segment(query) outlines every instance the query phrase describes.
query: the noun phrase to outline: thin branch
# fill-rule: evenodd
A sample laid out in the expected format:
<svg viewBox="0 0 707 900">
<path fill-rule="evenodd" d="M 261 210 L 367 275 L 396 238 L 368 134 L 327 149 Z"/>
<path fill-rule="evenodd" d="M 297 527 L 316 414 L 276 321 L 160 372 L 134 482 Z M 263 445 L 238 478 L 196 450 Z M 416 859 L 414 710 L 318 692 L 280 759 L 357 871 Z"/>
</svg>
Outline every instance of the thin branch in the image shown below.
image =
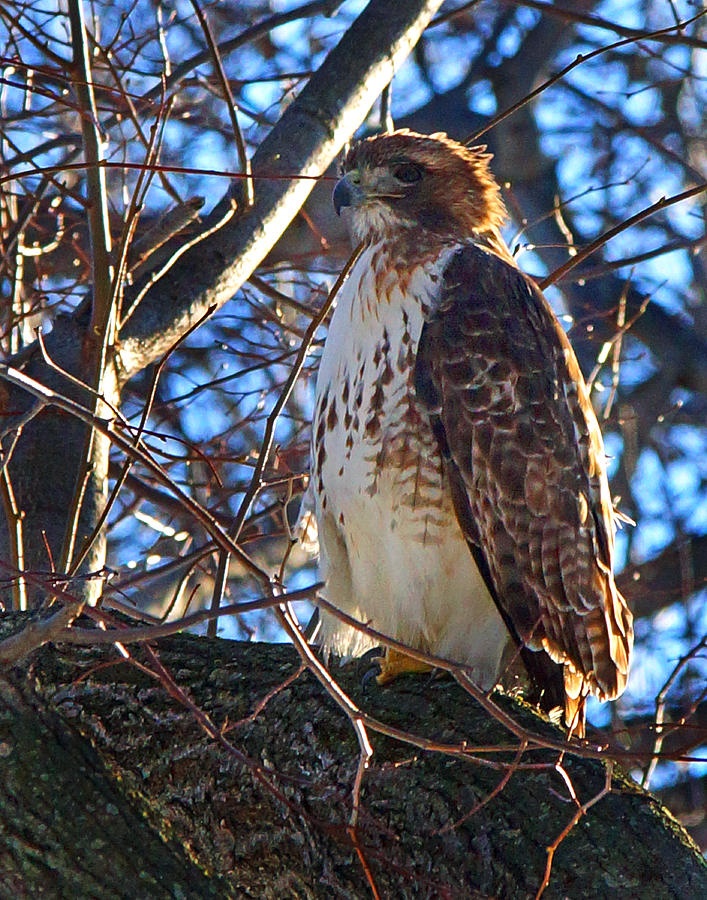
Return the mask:
<svg viewBox="0 0 707 900">
<path fill-rule="evenodd" d="M 605 759 L 625 757 L 631 759 L 635 759 L 635 754 L 620 747 L 587 739 L 564 741 L 529 732 L 520 725 L 473 682 L 474 668 L 454 661 L 425 652 L 392 638 L 342 611 L 319 594 L 315 603 L 348 625 L 375 639 L 380 643 L 396 650 L 412 658 L 452 674 L 463 689 L 468 693 L 494 718 L 506 727 L 509 732 L 522 741 L 527 740 L 529 748 L 543 748 L 557 750 L 588 758 Z M 377 724 L 373 724 L 371 719 L 367 718 L 365 723 L 375 730 L 379 730 Z"/>
<path fill-rule="evenodd" d="M 60 55 L 56 53 L 45 43 L 41 41 L 37 35 L 36 31 L 28 28 L 22 24 L 22 17 L 20 13 L 13 17 L 7 10 L 0 7 L 0 14 L 10 25 L 14 27 L 38 50 L 48 59 L 52 61 L 59 69 L 64 69 L 67 65 L 67 60 Z"/>
<path fill-rule="evenodd" d="M 215 169 L 155 163 L 148 164 L 130 160 L 126 160 L 118 162 L 102 159 L 91 165 L 99 169 L 134 170 L 144 170 L 185 175 L 195 175 L 224 178 L 230 180 L 245 180 L 246 176 L 240 171 L 224 169 Z M 40 166 L 33 163 L 32 168 L 5 175 L 0 175 L 0 185 L 32 176 L 61 174 L 67 172 L 77 172 L 84 171 L 90 166 L 85 162 L 65 162 L 54 165 Z M 317 182 L 323 180 L 335 181 L 336 177 L 314 174 L 294 173 L 290 174 L 278 172 L 274 168 L 272 172 L 263 171 L 250 175 L 255 180 L 270 181 L 277 180 L 286 181 L 299 180 Z M 56 185 L 66 190 L 63 185 Z"/>
<path fill-rule="evenodd" d="M 212 537 L 218 546 L 232 553 L 257 580 L 267 585 L 271 584 L 269 577 L 228 535 L 218 523 L 212 514 L 194 500 L 175 483 L 153 459 L 147 452 L 134 446 L 132 441 L 123 434 L 112 421 L 97 416 L 77 402 L 58 394 L 20 371 L 0 363 L 0 377 L 38 398 L 47 404 L 54 406 L 76 417 L 104 435 L 119 449 L 127 455 L 132 456 L 148 469 L 159 482 L 170 490 L 181 503 L 186 511 L 192 514 Z"/>
<path fill-rule="evenodd" d="M 592 59 L 611 50 L 636 42 L 637 38 L 633 36 L 596 49 L 586 54 L 579 54 L 574 61 L 562 69 L 535 89 L 525 94 L 522 99 L 501 113 L 493 117 L 485 127 L 466 138 L 463 143 L 469 144 L 474 143 L 484 134 L 528 103 L 551 86 L 559 81 L 572 70 Z M 669 27 L 641 34 L 641 39 L 649 39 L 677 31 L 678 27 L 674 25 Z M 703 10 L 684 22 L 683 26 L 689 24 L 706 15 L 707 10 Z"/>
<path fill-rule="evenodd" d="M 39 647 L 53 640 L 68 627 L 81 612 L 82 604 L 77 602 L 69 602 L 47 618 L 31 621 L 18 632 L 3 640 L 0 644 L 0 666 L 11 667 Z"/>
<path fill-rule="evenodd" d="M 110 263 L 111 241 L 108 219 L 108 206 L 105 170 L 97 164 L 103 159 L 102 148 L 90 61 L 90 56 L 82 0 L 68 0 L 73 55 L 74 85 L 81 109 L 81 123 L 87 182 L 88 218 L 92 257 L 92 279 L 93 299 L 91 329 L 103 339 L 104 346 L 96 363 L 103 370 L 105 352 L 113 339 L 111 320 L 113 309 L 111 302 L 111 268 Z M 96 390 L 102 390 L 99 383 Z"/>
<path fill-rule="evenodd" d="M 3 465 L 0 474 L 0 491 L 5 509 L 6 523 L 10 545 L 12 565 L 18 572 L 17 578 L 13 580 L 12 586 L 13 602 L 12 606 L 15 611 L 26 611 L 28 607 L 27 602 L 26 580 L 24 574 L 24 554 L 23 515 L 17 504 L 8 468 L 5 464 L 7 459 L 3 459 Z"/>
<path fill-rule="evenodd" d="M 302 19 L 316 16 L 320 14 L 332 15 L 343 0 L 316 0 L 287 11 L 272 15 L 253 25 L 234 37 L 218 45 L 219 52 L 222 57 L 231 53 L 238 48 L 259 38 L 278 26 Z M 16 156 L 6 164 L 10 169 L 21 163 L 30 161 L 34 156 L 45 154 L 75 141 L 70 135 L 48 140 L 28 151 L 17 151 Z M 200 65 L 209 61 L 209 50 L 202 51 L 175 67 L 166 79 L 165 84 L 168 90 L 181 82 L 184 77 Z M 147 91 L 141 98 L 139 106 L 146 105 L 159 97 L 161 89 L 159 85 Z M 111 129 L 122 120 L 115 114 L 103 123 L 106 130 Z M 66 67 L 66 61 L 57 56 L 57 65 L 61 68 Z M 75 158 L 79 151 L 75 149 L 69 153 L 69 159 Z M 43 47 L 42 52 L 48 52 Z"/>
<path fill-rule="evenodd" d="M 88 219 L 91 248 L 92 276 L 92 307 L 88 338 L 90 349 L 91 382 L 98 395 L 102 394 L 108 353 L 115 340 L 115 296 L 111 289 L 112 273 L 110 262 L 111 242 L 108 220 L 108 206 L 105 170 L 96 165 L 102 157 L 97 111 L 93 85 L 87 36 L 82 0 L 69 0 L 68 6 L 73 56 L 73 70 L 76 92 L 82 112 L 81 122 L 87 181 Z M 81 462 L 77 470 L 73 497 L 67 520 L 60 560 L 61 571 L 69 572 L 86 489 L 91 476 L 101 483 L 94 428 L 89 428 L 86 436 Z M 94 413 L 100 411 L 100 400 L 94 402 Z"/>
<path fill-rule="evenodd" d="M 0 462 L 0 473 L 4 472 L 9 463 L 19 439 L 25 426 L 35 418 L 42 410 L 45 404 L 40 400 L 31 405 L 27 411 L 20 416 L 12 420 L 10 425 L 7 426 L 0 431 L 0 442 L 9 434 L 13 435 L 9 447 L 6 449 L 0 446 L 0 454 L 2 458 Z"/>
<path fill-rule="evenodd" d="M 380 94 L 380 106 L 379 117 L 381 130 L 387 133 L 394 132 L 394 121 L 392 115 L 392 84 L 390 81 Z"/>
<path fill-rule="evenodd" d="M 74 560 L 69 574 L 75 574 L 84 560 L 101 531 L 119 494 L 122 489 L 133 464 L 133 459 L 128 459 L 115 482 L 113 489 L 95 525 L 92 533 L 88 536 Z M 212 310 L 207 310 L 203 317 L 191 326 L 168 350 L 155 368 L 147 400 L 143 408 L 141 419 L 133 439 L 134 447 L 139 446 L 152 405 L 160 376 L 170 356 L 185 339 L 211 315 Z"/>
<path fill-rule="evenodd" d="M 590 808 L 610 793 L 612 787 L 613 765 L 610 761 L 606 761 L 606 775 L 604 787 L 591 799 L 579 807 L 570 821 L 552 843 L 547 847 L 547 856 L 546 867 L 542 882 L 536 894 L 535 900 L 540 900 L 549 883 L 555 852 L 561 843 L 584 815 L 588 812 Z"/>
<path fill-rule="evenodd" d="M 508 783 L 515 772 L 519 771 L 519 765 L 523 755 L 528 748 L 528 741 L 521 741 L 518 747 L 515 758 L 512 765 L 507 768 L 502 777 L 494 788 L 484 797 L 475 803 L 473 807 L 461 817 L 455 821 L 444 826 L 433 832 L 433 835 L 440 835 L 456 829 L 475 815 L 492 800 L 501 793 Z"/>
<path fill-rule="evenodd" d="M 360 789 L 363 775 L 373 754 L 366 730 L 366 717 L 332 677 L 326 668 L 315 656 L 305 638 L 289 602 L 276 607 L 276 614 L 281 624 L 293 643 L 303 662 L 309 668 L 325 689 L 349 718 L 357 738 L 360 750 L 358 766 L 352 791 L 352 810 L 349 827 L 354 830 L 358 820 L 360 800 Z"/>
<path fill-rule="evenodd" d="M 675 204 L 699 195 L 707 190 L 707 181 L 700 184 L 671 197 L 664 197 L 655 203 L 623 221 L 577 251 L 576 255 L 572 257 L 546 277 L 538 282 L 539 286 L 542 290 L 564 277 L 564 275 L 595 252 L 611 239 L 617 235 L 654 214 Z"/>
<path fill-rule="evenodd" d="M 254 201 L 254 190 L 250 162 L 238 120 L 235 103 L 228 79 L 224 70 L 220 54 L 206 16 L 197 0 L 189 0 L 199 20 L 212 60 L 227 106 L 236 145 L 238 157 L 242 173 L 245 177 L 245 205 L 250 208 Z"/>
<path fill-rule="evenodd" d="M 229 532 L 237 542 L 246 517 L 255 498 L 263 486 L 263 475 L 271 450 L 278 419 L 288 400 L 301 371 L 317 331 L 328 315 L 341 288 L 348 278 L 351 270 L 361 254 L 363 247 L 360 243 L 354 251 L 339 275 L 327 299 L 318 313 L 309 324 L 287 379 L 267 420 L 260 451 L 249 485 L 242 500 Z M 224 594 L 231 555 L 223 551 L 219 560 L 211 606 L 212 613 L 217 611 Z M 209 635 L 215 636 L 217 625 L 217 618 L 210 624 Z"/>
<path fill-rule="evenodd" d="M 702 234 L 699 238 L 675 240 L 654 249 L 616 260 L 609 260 L 591 269 L 585 269 L 571 278 L 565 277 L 554 280 L 555 284 L 571 280 L 578 280 L 585 282 L 597 278 L 601 278 L 609 273 L 621 268 L 631 267 L 651 259 L 680 250 L 696 251 L 707 243 L 707 235 Z"/>
<path fill-rule="evenodd" d="M 120 325 L 121 329 L 136 310 L 143 299 L 152 288 L 156 284 L 167 274 L 185 253 L 224 227 L 236 213 L 236 203 L 233 201 L 222 217 L 205 230 L 203 230 L 191 239 L 183 242 L 158 269 L 152 271 L 144 284 L 140 289 L 121 321 Z M 217 307 L 213 303 L 208 309 L 209 316 Z M 198 321 L 203 321 L 203 313 Z"/>
<path fill-rule="evenodd" d="M 159 217 L 158 221 L 146 232 L 132 242 L 128 259 L 128 265 L 131 278 L 134 282 L 144 273 L 153 253 L 186 228 L 197 219 L 205 201 L 205 197 L 195 196 L 172 208 Z"/>
<path fill-rule="evenodd" d="M 313 185 L 367 113 L 386 84 L 409 53 L 442 0 L 400 0 L 392 5 L 386 0 L 371 0 L 263 141 L 253 158 L 253 176 L 256 180 L 257 196 L 252 208 L 243 210 L 237 221 L 213 235 L 197 252 L 187 253 L 173 270 L 169 285 L 151 292 L 121 332 L 121 347 L 118 363 L 123 365 L 124 378 L 161 354 L 158 338 L 171 344 L 174 329 L 199 316 L 204 308 L 215 302 L 219 307 L 229 300 L 266 256 L 307 198 Z M 212 216 L 221 217 L 230 195 L 217 206 Z M 156 338 L 147 342 L 146 328 Z M 257 180 L 260 173 L 268 175 L 260 184 Z"/>
<path fill-rule="evenodd" d="M 647 789 L 650 785 L 650 781 L 654 773 L 666 735 L 665 723 L 666 701 L 667 695 L 687 663 L 694 659 L 707 645 L 707 637 L 703 637 L 690 651 L 679 659 L 657 695 L 655 702 L 655 739 L 652 758 L 644 773 L 641 785 Z"/>
<path fill-rule="evenodd" d="M 113 643 L 117 640 L 124 644 L 150 642 L 185 630 L 211 620 L 214 616 L 213 611 L 203 609 L 177 619 L 160 624 L 149 624 L 139 627 L 124 627 L 106 630 L 71 627 L 56 633 L 53 639 L 59 642 L 83 646 L 90 646 Z M 267 609 L 282 603 L 283 597 L 264 596 L 255 600 L 236 603 L 223 607 L 215 614 L 219 616 L 241 615 L 245 613 Z M 305 588 L 290 592 L 284 595 L 289 602 L 313 599 L 317 592 L 323 586 L 320 581 Z M 84 614 L 100 619 L 102 614 L 89 607 Z"/>
<path fill-rule="evenodd" d="M 324 304 L 308 326 L 289 375 L 271 412 L 267 421 L 260 452 L 248 489 L 241 503 L 234 522 L 234 535 L 236 540 L 242 527 L 243 522 L 250 509 L 253 500 L 262 486 L 262 478 L 272 446 L 277 421 L 290 396 L 295 383 L 299 377 L 317 331 L 328 315 L 342 287 L 348 278 L 363 249 L 363 244 L 358 244 L 338 277 Z"/>
<path fill-rule="evenodd" d="M 544 0 L 501 0 L 503 2 L 536 10 L 545 14 L 563 19 L 565 21 L 572 22 L 610 31 L 637 41 L 650 40 L 681 46 L 690 46 L 701 49 L 707 49 L 707 42 L 696 37 L 682 33 L 676 34 L 650 34 L 643 30 L 631 28 L 592 14 L 585 13 L 565 7 L 561 7 Z M 678 21 L 673 28 L 681 33 L 686 25 L 693 20 L 682 22 Z M 465 4 L 469 6 L 474 4 Z"/>
</svg>

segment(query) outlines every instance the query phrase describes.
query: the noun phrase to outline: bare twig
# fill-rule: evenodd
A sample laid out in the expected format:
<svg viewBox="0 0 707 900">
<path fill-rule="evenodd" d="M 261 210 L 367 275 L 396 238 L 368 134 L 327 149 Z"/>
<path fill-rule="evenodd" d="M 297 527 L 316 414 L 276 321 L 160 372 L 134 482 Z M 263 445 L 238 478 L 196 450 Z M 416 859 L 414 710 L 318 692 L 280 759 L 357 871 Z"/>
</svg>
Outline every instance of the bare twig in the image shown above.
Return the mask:
<svg viewBox="0 0 707 900">
<path fill-rule="evenodd" d="M 619 269 L 633 266 L 651 259 L 680 250 L 691 250 L 697 252 L 703 245 L 707 244 L 707 235 L 703 235 L 694 239 L 686 239 L 674 240 L 648 251 L 614 260 L 608 260 L 590 269 L 582 269 L 580 273 L 555 279 L 553 283 L 557 284 L 572 280 L 584 283 L 590 280 L 604 277 L 608 274 Z"/>
<path fill-rule="evenodd" d="M 389 133 L 394 132 L 394 123 L 392 115 L 392 84 L 389 82 L 381 93 L 380 100 L 380 126 L 383 131 Z"/>
<path fill-rule="evenodd" d="M 210 512 L 206 510 L 181 489 L 143 449 L 134 446 L 132 441 L 119 430 L 113 422 L 100 418 L 78 403 L 60 395 L 16 369 L 0 364 L 0 377 L 21 388 L 48 404 L 59 408 L 83 421 L 110 439 L 112 443 L 125 453 L 140 461 L 154 476 L 157 480 L 175 494 L 183 505 L 186 511 L 191 512 L 211 535 L 217 545 L 233 553 L 251 574 L 259 581 L 269 585 L 270 581 L 267 575 L 224 531 Z"/>
<path fill-rule="evenodd" d="M 679 659 L 656 697 L 655 706 L 655 739 L 652 757 L 643 775 L 642 786 L 648 788 L 658 762 L 663 743 L 666 736 L 665 722 L 666 702 L 667 695 L 675 683 L 679 675 L 688 663 L 698 655 L 707 645 L 707 637 L 703 637 L 691 650 Z"/>
<path fill-rule="evenodd" d="M 321 14 L 331 15 L 343 0 L 313 0 L 298 7 L 272 15 L 245 29 L 238 35 L 218 45 L 219 52 L 222 57 L 257 39 L 280 25 Z M 62 137 L 48 140 L 26 152 L 18 148 L 15 157 L 8 161 L 8 168 L 12 169 L 17 165 L 31 160 L 37 155 L 42 155 L 74 141 L 70 138 Z M 166 78 L 165 86 L 168 90 L 180 83 L 187 75 L 200 65 L 209 60 L 209 50 L 198 53 L 176 66 Z M 161 86 L 158 85 L 145 93 L 141 99 L 141 103 L 146 105 L 160 96 Z M 119 116 L 111 116 L 102 124 L 106 130 L 116 126 L 121 120 Z M 59 69 L 66 67 L 66 61 L 57 55 L 56 64 Z M 26 28 L 26 36 L 34 42 L 38 39 Z M 78 155 L 78 150 L 70 152 L 69 161 Z M 41 48 L 44 53 L 46 49 L 42 44 Z M 4 12 L 0 6 L 0 13 Z"/>
<path fill-rule="evenodd" d="M 474 143 L 484 134 L 528 103 L 551 86 L 560 80 L 571 71 L 589 60 L 607 52 L 636 42 L 638 38 L 635 35 L 596 49 L 585 54 L 579 54 L 574 61 L 566 66 L 553 76 L 534 89 L 525 94 L 522 99 L 501 113 L 493 117 L 484 128 L 467 137 L 464 142 L 468 144 Z M 641 33 L 640 39 L 651 39 L 675 32 L 679 27 L 674 25 L 669 27 L 649 32 Z M 703 10 L 683 23 L 680 28 L 706 15 L 707 11 Z"/>
<path fill-rule="evenodd" d="M 0 441 L 5 438 L 7 434 L 12 434 L 13 436 L 7 449 L 0 448 L 2 459 L 0 463 L 0 472 L 4 471 L 10 461 L 17 443 L 25 426 L 30 422 L 41 412 L 45 405 L 41 400 L 32 404 L 28 410 L 16 419 L 13 419 L 11 424 L 5 427 L 0 434 Z"/>
<path fill-rule="evenodd" d="M 72 627 L 56 633 L 53 639 L 64 643 L 85 646 L 90 646 L 113 643 L 117 640 L 124 644 L 149 642 L 180 632 L 211 620 L 215 615 L 219 616 L 240 615 L 244 613 L 272 608 L 282 602 L 282 597 L 265 596 L 251 601 L 243 601 L 225 606 L 215 613 L 206 608 L 174 620 L 160 624 L 152 623 L 135 628 L 124 627 L 103 631 L 93 629 Z M 312 600 L 322 585 L 320 581 L 308 587 L 285 594 L 289 601 Z M 100 619 L 105 615 L 88 608 L 86 614 Z M 143 613 L 133 613 L 123 605 L 121 612 L 143 616 Z"/>
<path fill-rule="evenodd" d="M 238 541 L 243 524 L 253 502 L 263 485 L 263 475 L 272 447 L 277 421 L 289 398 L 295 383 L 299 377 L 317 331 L 328 315 L 342 286 L 346 281 L 362 250 L 361 244 L 354 251 L 339 275 L 326 301 L 308 326 L 289 375 L 267 420 L 260 451 L 249 486 L 242 500 L 229 533 Z M 223 551 L 219 560 L 211 606 L 212 611 L 217 611 L 224 593 L 230 559 L 230 555 Z M 210 625 L 209 635 L 215 637 L 217 625 L 216 617 Z"/>
<path fill-rule="evenodd" d="M 515 756 L 514 763 L 507 768 L 502 777 L 494 788 L 484 797 L 476 803 L 471 809 L 458 819 L 433 832 L 434 835 L 443 834 L 459 827 L 475 815 L 504 789 L 510 780 L 514 773 L 518 771 L 519 765 L 523 755 L 528 748 L 528 741 L 521 741 Z"/>
<path fill-rule="evenodd" d="M 68 627 L 80 613 L 82 604 L 68 602 L 47 618 L 29 622 L 18 632 L 4 639 L 0 644 L 0 665 L 11 667 L 39 647 L 53 640 Z"/>
<path fill-rule="evenodd" d="M 325 689 L 349 718 L 357 738 L 360 750 L 359 759 L 352 792 L 352 809 L 349 826 L 355 830 L 358 819 L 360 804 L 360 789 L 363 775 L 373 754 L 366 730 L 366 718 L 330 674 L 326 668 L 316 657 L 305 639 L 289 601 L 276 607 L 276 613 L 281 624 L 293 643 L 302 660 L 318 679 Z"/>
<path fill-rule="evenodd" d="M 507 713 L 485 692 L 473 682 L 474 671 L 472 667 L 425 652 L 394 639 L 342 611 L 319 594 L 315 603 L 348 625 L 377 640 L 381 643 L 412 658 L 452 674 L 462 688 L 513 735 L 521 741 L 527 741 L 529 749 L 542 748 L 567 752 L 581 757 L 600 759 L 625 758 L 634 759 L 636 754 L 608 742 L 605 737 L 601 743 L 597 740 L 579 739 L 573 737 L 571 741 L 565 741 L 530 732 Z M 366 724 L 374 730 L 379 730 L 379 725 L 367 717 Z M 430 750 L 429 744 L 418 744 L 414 741 L 407 741 Z M 393 736 L 391 730 L 382 732 Z"/>
<path fill-rule="evenodd" d="M 130 250 L 129 261 L 129 269 L 132 280 L 136 280 L 145 272 L 153 253 L 192 223 L 197 218 L 204 203 L 204 197 L 193 197 L 168 211 L 165 215 L 160 217 L 153 227 L 138 239 L 133 241 Z"/>
<path fill-rule="evenodd" d="M 12 581 L 13 607 L 15 611 L 25 611 L 27 607 L 27 596 L 24 572 L 25 565 L 24 558 L 23 515 L 18 507 L 10 478 L 9 471 L 5 463 L 9 459 L 10 453 L 8 453 L 0 471 L 0 493 L 2 497 L 4 506 L 13 567 L 18 571 L 18 577 Z"/>
<path fill-rule="evenodd" d="M 76 573 L 101 531 L 109 516 L 111 509 L 124 485 L 133 463 L 133 459 L 128 459 L 119 475 L 91 534 L 87 537 L 72 564 L 70 574 Z M 140 422 L 134 436 L 133 441 L 135 447 L 139 446 L 152 405 L 160 376 L 170 356 L 211 314 L 214 310 L 207 310 L 203 317 L 191 326 L 169 349 L 157 365 L 153 374 L 152 381 L 146 402 L 143 408 Z"/>
<path fill-rule="evenodd" d="M 143 299 L 154 285 L 164 277 L 181 257 L 190 249 L 221 229 L 232 218 L 236 211 L 236 203 L 232 202 L 222 217 L 206 229 L 202 231 L 190 240 L 183 242 L 172 254 L 169 258 L 158 270 L 151 272 L 150 276 L 132 301 L 130 307 L 123 316 L 120 324 L 121 328 L 133 314 Z M 208 308 L 209 315 L 216 309 L 215 305 Z M 198 320 L 202 322 L 203 314 Z"/>
<path fill-rule="evenodd" d="M 637 41 L 649 40 L 669 44 L 707 49 L 707 42 L 697 37 L 685 34 L 683 29 L 693 20 L 677 21 L 674 28 L 679 34 L 663 33 L 649 33 L 644 30 L 627 27 L 594 14 L 584 13 L 578 10 L 560 6 L 546 0 L 503 0 L 503 2 L 536 10 L 545 14 L 560 18 L 566 21 L 610 31 Z"/>
<path fill-rule="evenodd" d="M 107 190 L 104 170 L 96 164 L 102 159 L 101 143 L 82 0 L 69 0 L 68 5 L 73 56 L 72 65 L 76 92 L 82 112 L 81 119 L 84 153 L 87 165 L 87 196 L 89 201 L 88 216 L 91 250 L 93 299 L 89 334 L 91 381 L 98 395 L 102 393 L 109 350 L 115 339 L 115 299 L 111 286 L 111 267 L 110 263 L 111 241 L 108 220 Z M 94 428 L 88 427 L 81 463 L 77 469 L 73 499 L 67 521 L 62 549 L 60 565 L 62 571 L 69 572 L 87 484 L 91 478 L 102 481 Z M 96 400 L 93 412 L 99 413 L 100 401 Z"/>
<path fill-rule="evenodd" d="M 211 56 L 214 68 L 226 102 L 234 136 L 241 171 L 245 178 L 245 203 L 247 207 L 252 206 L 254 199 L 254 189 L 250 162 L 239 124 L 236 107 L 228 79 L 224 70 L 220 54 L 209 25 L 208 19 L 197 0 L 189 0 L 197 16 Z"/>
<path fill-rule="evenodd" d="M 564 275 L 599 249 L 612 238 L 636 224 L 656 213 L 671 206 L 701 194 L 707 191 L 707 182 L 704 182 L 670 197 L 664 197 L 615 226 L 582 248 L 572 257 L 546 277 L 538 282 L 539 286 L 543 290 L 550 285 L 563 278 Z"/>
<path fill-rule="evenodd" d="M 611 792 L 613 771 L 613 765 L 611 761 L 606 761 L 606 770 L 605 784 L 601 791 L 583 805 L 579 805 L 577 800 L 578 809 L 570 821 L 552 843 L 548 846 L 546 867 L 542 882 L 536 894 L 535 900 L 540 900 L 549 883 L 555 853 L 561 843 L 589 809 Z"/>
</svg>

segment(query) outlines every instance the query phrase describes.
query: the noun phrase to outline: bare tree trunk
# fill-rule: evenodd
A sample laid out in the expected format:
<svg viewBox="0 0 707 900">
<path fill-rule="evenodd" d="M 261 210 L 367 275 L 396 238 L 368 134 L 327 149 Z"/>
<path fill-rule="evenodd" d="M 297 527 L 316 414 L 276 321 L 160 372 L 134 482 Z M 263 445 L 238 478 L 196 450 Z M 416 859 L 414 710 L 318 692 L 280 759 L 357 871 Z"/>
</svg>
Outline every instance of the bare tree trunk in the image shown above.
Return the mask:
<svg viewBox="0 0 707 900">
<path fill-rule="evenodd" d="M 0 723 L 3 757 L 3 789 L 0 804 L 0 896 L 19 900 L 36 897 L 107 898 L 227 897 L 229 893 L 212 880 L 186 855 L 184 848 L 149 823 L 138 795 L 128 796 L 91 745 L 25 685 L 14 685 L 0 680 Z"/>
<path fill-rule="evenodd" d="M 23 428 L 8 467 L 11 482 L 17 504 L 22 513 L 24 569 L 40 575 L 58 569 L 78 475 L 85 450 L 88 428 L 81 422 L 57 410 L 45 409 Z M 83 488 L 83 499 L 74 545 L 79 550 L 95 528 L 107 496 L 109 442 L 96 432 L 93 456 Z M 86 342 L 87 321 L 63 316 L 58 318 L 48 341 L 52 362 L 76 378 L 84 377 L 88 361 Z M 36 347 L 28 354 L 22 371 L 48 387 L 87 406 L 91 406 L 91 394 L 74 384 L 62 374 L 48 367 Z M 83 572 L 96 572 L 102 568 L 105 558 L 105 532 L 101 532 L 93 543 L 82 567 Z M 19 417 L 36 407 L 36 399 L 13 387 L 6 402 L 14 417 Z M 47 595 L 39 578 L 29 579 L 27 590 L 30 607 Z M 118 399 L 117 385 L 109 370 L 103 380 L 103 396 L 116 406 Z M 9 537 L 6 520 L 0 543 L 0 559 L 9 562 L 14 558 L 8 547 Z"/>
<path fill-rule="evenodd" d="M 477 761 L 512 762 L 518 758 L 512 736 L 451 682 L 407 677 L 391 688 L 360 687 L 360 670 L 346 673 L 340 683 L 376 719 L 433 741 L 459 747 L 457 759 L 369 732 L 375 755 L 364 777 L 355 847 L 348 827 L 359 748 L 347 720 L 311 676 L 303 674 L 276 691 L 299 667 L 291 647 L 237 643 L 184 636 L 161 641 L 158 656 L 194 703 L 221 729 L 222 741 L 209 740 L 188 708 L 171 698 L 160 683 L 107 650 L 46 647 L 0 687 L 0 717 L 3 787 L 0 803 L 0 894 L 4 897 L 154 897 L 361 898 L 370 896 L 373 881 L 381 897 L 534 898 L 543 880 L 549 847 L 578 810 L 555 767 L 557 751 L 537 750 L 522 756 L 522 763 L 551 763 L 548 768 L 516 770 L 499 792 L 469 816 L 498 786 L 505 773 Z M 544 898 L 697 898 L 707 892 L 707 868 L 685 833 L 655 799 L 615 773 L 611 791 L 588 810 L 557 848 Z M 602 762 L 566 756 L 563 764 L 580 804 L 600 794 L 607 778 Z M 514 700 L 502 705 L 530 730 L 557 738 L 560 734 Z M 508 746 L 500 753 L 473 752 L 479 746 Z M 151 668 L 156 664 L 144 649 L 135 655 Z M 257 705 L 273 691 L 263 710 Z"/>
</svg>

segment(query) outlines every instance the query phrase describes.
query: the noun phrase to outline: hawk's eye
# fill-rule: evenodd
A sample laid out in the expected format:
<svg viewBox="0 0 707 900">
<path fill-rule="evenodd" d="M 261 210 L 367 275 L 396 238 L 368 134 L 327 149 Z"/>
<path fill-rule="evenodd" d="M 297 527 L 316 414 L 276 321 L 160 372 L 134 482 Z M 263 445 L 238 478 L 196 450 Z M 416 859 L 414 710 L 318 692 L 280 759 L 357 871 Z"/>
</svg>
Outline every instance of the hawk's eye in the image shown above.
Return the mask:
<svg viewBox="0 0 707 900">
<path fill-rule="evenodd" d="M 412 184 L 422 179 L 422 169 L 417 165 L 410 163 L 403 163 L 393 167 L 393 176 L 399 181 L 406 184 Z"/>
</svg>

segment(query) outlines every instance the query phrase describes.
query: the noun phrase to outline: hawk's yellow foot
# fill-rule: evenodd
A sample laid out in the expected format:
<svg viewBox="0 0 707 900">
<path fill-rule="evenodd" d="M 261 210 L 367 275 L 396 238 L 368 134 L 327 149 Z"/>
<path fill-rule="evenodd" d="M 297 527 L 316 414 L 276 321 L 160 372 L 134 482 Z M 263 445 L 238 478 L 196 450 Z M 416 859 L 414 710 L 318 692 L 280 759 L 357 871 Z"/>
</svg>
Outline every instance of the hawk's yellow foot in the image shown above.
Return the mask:
<svg viewBox="0 0 707 900">
<path fill-rule="evenodd" d="M 380 660 L 380 673 L 376 679 L 377 683 L 382 686 L 391 682 L 397 677 L 402 674 L 409 673 L 421 673 L 431 671 L 433 667 L 406 654 L 391 648 L 386 648 L 385 654 Z"/>
</svg>

